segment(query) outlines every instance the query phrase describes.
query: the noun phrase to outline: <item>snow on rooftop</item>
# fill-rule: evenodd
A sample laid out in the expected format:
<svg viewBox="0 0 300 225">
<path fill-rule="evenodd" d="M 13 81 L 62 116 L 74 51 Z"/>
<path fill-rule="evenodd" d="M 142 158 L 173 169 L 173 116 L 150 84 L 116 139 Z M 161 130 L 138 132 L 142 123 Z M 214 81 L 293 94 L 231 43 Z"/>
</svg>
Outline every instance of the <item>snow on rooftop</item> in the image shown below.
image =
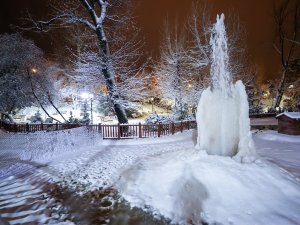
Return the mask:
<svg viewBox="0 0 300 225">
<path fill-rule="evenodd" d="M 284 112 L 279 114 L 275 117 L 278 118 L 279 118 L 279 117 L 284 115 L 292 119 L 298 119 L 296 120 L 300 119 L 300 112 Z"/>
</svg>

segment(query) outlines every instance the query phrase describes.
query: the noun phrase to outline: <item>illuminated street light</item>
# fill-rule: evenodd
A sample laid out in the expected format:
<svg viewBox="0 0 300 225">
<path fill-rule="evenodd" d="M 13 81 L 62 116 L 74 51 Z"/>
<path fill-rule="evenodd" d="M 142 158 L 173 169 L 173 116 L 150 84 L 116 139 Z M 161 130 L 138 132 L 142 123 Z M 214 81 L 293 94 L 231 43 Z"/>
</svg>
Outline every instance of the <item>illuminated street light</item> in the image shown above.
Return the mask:
<svg viewBox="0 0 300 225">
<path fill-rule="evenodd" d="M 38 70 L 35 68 L 33 68 L 31 69 L 32 73 L 37 73 Z"/>
<path fill-rule="evenodd" d="M 89 96 L 89 93 L 85 92 L 84 91 L 81 95 L 82 99 L 83 99 L 87 100 Z"/>
<path fill-rule="evenodd" d="M 152 114 L 154 110 L 153 108 L 153 104 L 154 98 L 152 97 L 149 99 L 151 100 L 152 108 Z"/>
</svg>

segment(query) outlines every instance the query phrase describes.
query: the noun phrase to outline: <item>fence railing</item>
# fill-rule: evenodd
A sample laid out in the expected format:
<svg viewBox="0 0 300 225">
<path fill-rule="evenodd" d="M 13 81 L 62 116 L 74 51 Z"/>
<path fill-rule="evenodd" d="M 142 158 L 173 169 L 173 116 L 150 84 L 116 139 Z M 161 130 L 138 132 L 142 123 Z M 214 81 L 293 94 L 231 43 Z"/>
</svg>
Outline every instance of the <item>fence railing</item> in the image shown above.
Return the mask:
<svg viewBox="0 0 300 225">
<path fill-rule="evenodd" d="M 196 121 L 182 121 L 178 122 L 174 122 L 166 124 L 140 124 L 142 123 L 136 124 L 128 124 L 106 125 L 101 125 L 103 139 L 118 139 L 135 138 L 158 137 L 169 135 L 178 132 L 182 132 L 185 130 L 193 129 L 197 127 Z"/>
<path fill-rule="evenodd" d="M 159 123 L 161 124 L 117 124 L 113 125 L 109 124 L 87 125 L 73 124 L 33 124 L 14 124 L 5 122 L 0 120 L 0 128 L 4 128 L 6 131 L 13 132 L 22 132 L 24 133 L 40 131 L 56 131 L 75 128 L 80 127 L 86 127 L 87 131 L 90 132 L 102 134 L 103 139 L 124 139 L 137 138 L 158 137 L 175 134 L 177 132 L 183 132 L 184 130 L 195 129 L 197 125 L 196 121 L 185 121 L 173 122 L 165 124 Z M 266 129 L 277 130 L 278 125 L 251 125 L 251 129 L 259 129 L 261 130 Z"/>
<path fill-rule="evenodd" d="M 168 135 L 172 135 L 177 132 L 182 132 L 185 130 L 193 129 L 197 127 L 196 121 L 187 121 L 173 122 L 166 124 L 158 123 L 160 124 L 119 124 L 111 125 L 105 124 L 91 125 L 69 124 L 42 124 L 13 124 L 0 121 L 0 127 L 2 127 L 6 130 L 10 132 L 23 132 L 50 131 L 56 131 L 74 128 L 85 126 L 88 132 L 101 133 L 104 139 L 121 139 L 138 138 L 155 137 L 159 137 Z"/>
<path fill-rule="evenodd" d="M 249 118 L 263 118 L 270 117 L 274 117 L 278 114 L 276 113 L 256 113 L 258 114 L 254 113 L 253 114 L 249 114 Z"/>
<path fill-rule="evenodd" d="M 55 131 L 68 129 L 80 127 L 82 125 L 76 124 L 69 124 L 49 123 L 31 124 L 25 123 L 27 124 L 8 123 L 3 121 L 0 121 L 0 127 L 3 127 L 6 131 L 13 132 L 23 132 L 23 133 L 27 132 L 46 131 Z"/>
</svg>

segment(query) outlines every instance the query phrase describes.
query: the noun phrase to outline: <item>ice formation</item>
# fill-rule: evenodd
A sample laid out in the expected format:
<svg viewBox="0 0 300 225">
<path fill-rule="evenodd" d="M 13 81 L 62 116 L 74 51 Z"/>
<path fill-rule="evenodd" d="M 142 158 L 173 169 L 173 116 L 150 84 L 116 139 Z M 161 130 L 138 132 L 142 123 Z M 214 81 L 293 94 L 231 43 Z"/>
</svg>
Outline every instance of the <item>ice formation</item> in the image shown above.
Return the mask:
<svg viewBox="0 0 300 225">
<path fill-rule="evenodd" d="M 253 160 L 255 155 L 255 151 L 250 130 L 249 108 L 246 91 L 242 81 L 237 81 L 234 85 L 228 67 L 228 60 L 229 62 L 228 52 L 226 32 L 224 24 L 224 15 L 217 16 L 217 21 L 214 25 L 210 41 L 212 49 L 211 60 L 212 58 L 211 75 L 211 86 L 204 90 L 202 94 L 198 105 L 197 116 L 198 131 L 197 148 L 201 150 L 205 150 L 208 154 L 234 157 L 236 159 L 240 161 Z"/>
</svg>

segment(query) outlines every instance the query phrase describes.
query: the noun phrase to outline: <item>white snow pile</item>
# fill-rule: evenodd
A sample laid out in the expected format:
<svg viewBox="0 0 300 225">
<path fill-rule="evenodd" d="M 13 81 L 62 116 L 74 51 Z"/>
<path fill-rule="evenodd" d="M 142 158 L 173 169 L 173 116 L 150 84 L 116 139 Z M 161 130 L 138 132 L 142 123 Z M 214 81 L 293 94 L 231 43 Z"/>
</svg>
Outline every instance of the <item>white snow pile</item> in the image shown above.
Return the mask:
<svg viewBox="0 0 300 225">
<path fill-rule="evenodd" d="M 300 112 L 284 112 L 279 114 L 275 117 L 278 118 L 283 115 L 287 116 L 288 117 L 293 119 L 300 120 Z"/>
<path fill-rule="evenodd" d="M 49 165 L 50 171 L 54 174 L 57 181 L 62 181 L 72 188 L 84 192 L 102 187 L 108 187 L 113 185 L 119 177 L 123 170 L 135 164 L 140 160 L 148 156 L 158 155 L 167 152 L 172 152 L 181 150 L 183 145 L 190 148 L 194 146 L 192 138 L 191 132 L 186 132 L 184 133 L 162 138 L 137 139 L 114 141 L 105 140 L 100 144 L 96 144 L 90 147 L 83 147 L 75 153 L 65 156 L 65 160 L 58 160 L 54 161 Z"/>
<path fill-rule="evenodd" d="M 139 207 L 154 212 L 154 215 L 162 215 L 177 224 L 199 224 L 203 221 L 213 224 L 273 224 L 274 220 L 278 224 L 296 224 L 300 222 L 300 185 L 290 174 L 285 174 L 275 166 L 259 161 L 249 164 L 241 164 L 228 157 L 208 155 L 202 151 L 201 155 L 193 149 L 184 150 L 180 152 L 165 154 L 158 157 L 148 157 L 122 174 L 121 178 L 117 185 L 123 197 L 129 202 L 132 207 Z"/>
<path fill-rule="evenodd" d="M 27 133 L 6 133 L 4 132 L 0 134 L 0 178 L 5 177 L 42 166 L 56 159 L 56 158 L 63 159 L 65 155 L 76 152 L 81 147 L 89 147 L 102 142 L 102 137 L 99 135 L 92 135 L 85 130 L 85 128 L 78 128 L 74 129 L 54 132 L 40 132 L 25 134 Z"/>
<path fill-rule="evenodd" d="M 300 224 L 300 183 L 299 156 L 300 142 L 299 137 L 279 134 L 275 132 L 266 132 L 254 134 L 254 141 L 258 155 L 263 156 L 253 163 L 243 164 L 237 162 L 229 157 L 206 155 L 204 151 L 199 153 L 194 149 L 196 136 L 194 130 L 166 137 L 130 140 L 111 141 L 103 140 L 101 136 L 88 133 L 80 128 L 71 131 L 59 132 L 41 132 L 33 134 L 12 134 L 2 133 L 0 137 L 0 167 L 1 175 L 15 173 L 29 169 L 34 169 L 40 164 L 45 165 L 38 170 L 39 175 L 45 174 L 53 180 L 63 182 L 70 187 L 85 192 L 96 188 L 114 185 L 132 207 L 136 206 L 152 212 L 156 215 L 168 218 L 174 223 L 195 224 L 205 221 L 209 223 L 234 224 L 275 224 Z M 9 166 L 15 165 L 14 162 L 19 162 L 17 169 L 10 170 Z"/>
</svg>

